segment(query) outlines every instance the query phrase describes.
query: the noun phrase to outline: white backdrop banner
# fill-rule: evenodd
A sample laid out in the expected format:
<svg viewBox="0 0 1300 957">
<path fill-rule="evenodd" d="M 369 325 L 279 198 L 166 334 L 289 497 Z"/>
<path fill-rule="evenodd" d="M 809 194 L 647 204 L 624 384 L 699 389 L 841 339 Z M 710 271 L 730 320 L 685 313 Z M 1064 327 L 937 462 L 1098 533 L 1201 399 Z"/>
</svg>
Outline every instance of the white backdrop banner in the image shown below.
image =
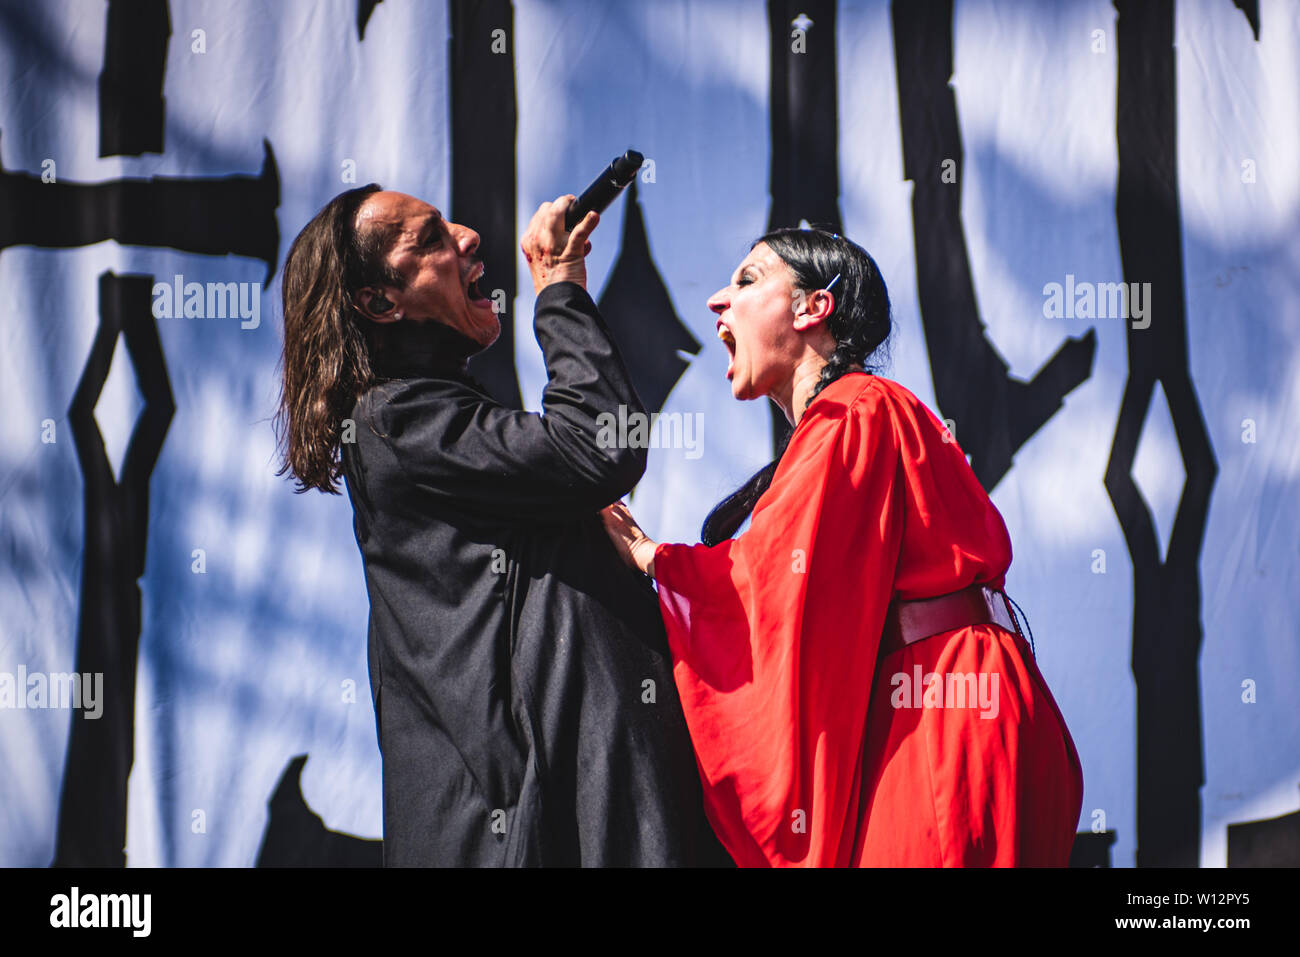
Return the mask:
<svg viewBox="0 0 1300 957">
<path fill-rule="evenodd" d="M 533 297 L 517 240 L 537 204 L 581 187 L 629 146 L 648 157 L 633 194 L 609 209 L 593 239 L 590 288 L 645 304 L 609 319 L 625 340 L 643 398 L 694 427 L 672 448 L 656 448 L 631 504 L 651 537 L 694 543 L 708 508 L 772 456 L 771 407 L 732 401 L 707 301 L 768 226 L 829 223 L 873 253 L 889 286 L 896 322 L 889 375 L 947 418 L 1010 529 L 1015 555 L 1006 583 L 1033 627 L 1038 659 L 1084 762 L 1079 863 L 1227 865 L 1230 828 L 1300 810 L 1300 605 L 1300 125 L 1300 8 L 1284 0 L 1018 4 L 720 0 L 497 0 L 286 0 L 282 2 L 0 2 L 0 402 L 0 866 L 43 866 L 101 844 L 133 866 L 247 866 L 312 842 L 306 863 L 368 859 L 381 832 L 380 762 L 366 669 L 367 597 L 347 496 L 296 495 L 277 469 L 272 419 L 279 390 L 279 270 L 293 236 L 337 192 L 371 181 L 424 198 L 494 242 L 510 338 L 494 369 L 536 411 L 546 374 L 530 325 Z M 1258 835 L 1291 821 L 1233 831 L 1233 863 L 1262 860 Z M 468 218 L 492 198 L 514 198 L 491 223 Z"/>
</svg>

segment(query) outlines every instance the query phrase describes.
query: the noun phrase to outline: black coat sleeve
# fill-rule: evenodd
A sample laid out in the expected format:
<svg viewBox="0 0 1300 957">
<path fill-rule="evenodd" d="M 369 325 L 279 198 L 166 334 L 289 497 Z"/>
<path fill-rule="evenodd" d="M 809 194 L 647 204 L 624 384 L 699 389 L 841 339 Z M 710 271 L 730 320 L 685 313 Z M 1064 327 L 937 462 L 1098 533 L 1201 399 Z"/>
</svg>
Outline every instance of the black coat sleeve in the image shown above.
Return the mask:
<svg viewBox="0 0 1300 957">
<path fill-rule="evenodd" d="M 607 413 L 617 422 L 620 404 L 630 414 L 644 411 L 611 335 L 588 293 L 576 283 L 555 283 L 537 296 L 534 327 L 549 372 L 540 414 L 506 408 L 465 383 L 447 379 L 415 379 L 369 393 L 380 400 L 376 410 L 382 437 L 408 479 L 423 493 L 467 509 L 501 517 L 544 520 L 597 510 L 629 492 L 643 475 L 648 457 L 646 448 L 618 448 L 600 416 Z"/>
</svg>

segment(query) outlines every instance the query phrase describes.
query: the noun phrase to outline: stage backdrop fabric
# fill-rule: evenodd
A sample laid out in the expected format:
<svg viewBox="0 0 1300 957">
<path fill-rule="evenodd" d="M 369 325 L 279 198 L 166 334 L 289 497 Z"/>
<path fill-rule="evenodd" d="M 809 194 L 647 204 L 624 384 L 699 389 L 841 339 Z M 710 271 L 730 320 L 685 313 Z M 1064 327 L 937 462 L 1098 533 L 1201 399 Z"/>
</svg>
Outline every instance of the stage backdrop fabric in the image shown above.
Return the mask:
<svg viewBox="0 0 1300 957">
<path fill-rule="evenodd" d="M 888 374 L 945 417 L 1006 521 L 1015 550 L 1006 588 L 1029 616 L 1038 660 L 1081 752 L 1086 787 L 1077 848 L 1089 862 L 1228 864 L 1230 827 L 1295 813 L 1300 806 L 1300 605 L 1300 125 L 1300 7 L 1286 1 L 857 3 L 712 0 L 150 2 L 0 2 L 0 556 L 0 673 L 19 697 L 0 698 L 0 867 L 98 860 L 141 867 L 374 862 L 381 830 L 380 763 L 366 665 L 367 597 L 346 496 L 298 495 L 275 473 L 281 267 L 291 239 L 332 195 L 370 180 L 423 198 L 482 232 L 507 334 L 483 369 L 495 392 L 536 411 L 546 371 L 531 331 L 532 291 L 517 240 L 538 203 L 581 188 L 611 158 L 633 146 L 648 158 L 632 192 L 608 211 L 593 239 L 589 282 L 622 339 L 645 403 L 681 427 L 651 457 L 630 505 L 652 537 L 694 543 L 706 510 L 773 454 L 770 404 L 732 401 L 707 300 L 769 225 L 828 224 L 870 250 L 886 277 L 897 322 Z M 102 714 L 27 703 L 33 675 L 104 672 Z M 187 315 L 188 283 L 204 294 Z"/>
</svg>

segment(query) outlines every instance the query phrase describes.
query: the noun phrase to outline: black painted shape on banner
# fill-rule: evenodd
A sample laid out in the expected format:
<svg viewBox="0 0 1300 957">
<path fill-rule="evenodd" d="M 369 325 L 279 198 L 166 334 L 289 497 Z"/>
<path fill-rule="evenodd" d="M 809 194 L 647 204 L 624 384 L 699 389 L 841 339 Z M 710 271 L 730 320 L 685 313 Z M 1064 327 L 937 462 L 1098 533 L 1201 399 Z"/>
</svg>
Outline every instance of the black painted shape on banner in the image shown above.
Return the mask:
<svg viewBox="0 0 1300 957">
<path fill-rule="evenodd" d="M 798 226 L 802 220 L 843 233 L 838 194 L 838 106 L 835 28 L 836 0 L 768 0 L 770 54 L 770 203 L 768 230 Z M 791 427 L 783 412 L 774 404 L 770 406 L 774 455 Z"/>
<path fill-rule="evenodd" d="M 516 178 L 515 150 L 517 118 L 513 35 L 513 10 L 511 0 L 451 0 L 449 50 L 452 130 L 451 219 L 478 231 L 481 240 L 478 252 L 486 268 L 485 282 L 495 299 L 504 298 L 500 336 L 494 344 L 470 362 L 470 371 L 501 404 L 517 409 L 522 407 L 514 356 L 517 240 L 515 228 Z M 504 52 L 493 52 L 497 41 L 505 44 Z"/>
<path fill-rule="evenodd" d="M 1123 277 L 1127 283 L 1149 283 L 1147 328 L 1127 328 L 1128 373 L 1104 483 L 1122 528 L 1132 564 L 1134 604 L 1132 664 L 1137 696 L 1137 866 L 1199 867 L 1201 813 L 1200 792 L 1204 777 L 1198 658 L 1202 642 L 1199 561 L 1217 465 L 1189 373 L 1176 141 L 1176 63 L 1173 0 L 1117 1 L 1117 221 Z M 1131 473 L 1157 381 L 1163 386 L 1186 475 L 1166 554 L 1162 560 L 1152 515 Z"/>
<path fill-rule="evenodd" d="M 769 0 L 771 145 L 769 229 L 797 226 L 802 218 L 840 233 L 842 218 L 839 206 L 836 46 L 836 0 Z"/>
<path fill-rule="evenodd" d="M 370 18 L 373 13 L 375 8 L 383 0 L 358 0 L 357 7 L 356 22 L 359 40 L 364 40 L 366 27 Z"/>
<path fill-rule="evenodd" d="M 301 790 L 301 774 L 308 759 L 306 754 L 294 757 L 287 766 L 268 804 L 270 814 L 255 867 L 379 867 L 383 864 L 382 841 L 362 838 L 328 829 L 321 818 L 307 804 Z"/>
<path fill-rule="evenodd" d="M 167 47 L 171 29 L 167 0 L 109 0 L 103 69 L 99 77 L 100 156 L 163 153 L 165 104 L 163 93 Z"/>
<path fill-rule="evenodd" d="M 1067 865 L 1072 868 L 1111 868 L 1110 849 L 1117 839 L 1117 833 L 1113 831 L 1091 832 L 1077 832 Z"/>
<path fill-rule="evenodd" d="M 1270 819 L 1232 824 L 1227 827 L 1227 866 L 1231 868 L 1254 867 L 1300 867 L 1300 810 Z"/>
<path fill-rule="evenodd" d="M 238 175 L 220 178 L 176 178 L 122 179 L 93 184 L 60 181 L 44 184 L 38 176 L 0 170 L 0 250 L 18 245 L 69 249 L 110 240 L 129 245 L 170 248 L 208 255 L 234 255 L 260 259 L 267 264 L 266 283 L 274 276 L 280 239 L 276 214 L 280 199 L 280 185 L 274 155 L 268 142 L 264 141 L 264 164 L 258 177 Z"/>
<path fill-rule="evenodd" d="M 1260 36 L 1260 16 L 1258 0 L 1234 0 L 1235 6 L 1242 11 L 1251 27 L 1255 41 L 1258 41 Z"/>
<path fill-rule="evenodd" d="M 68 414 L 84 482 L 84 537 L 75 672 L 84 675 L 102 674 L 100 717 L 93 719 L 74 709 L 66 755 L 53 866 L 121 867 L 125 865 L 127 786 L 133 760 L 135 687 L 141 620 L 141 595 L 138 581 L 144 572 L 149 512 L 149 483 L 175 409 L 162 349 L 152 311 L 153 276 L 117 276 L 108 271 L 99 278 L 99 326 Z M 93 413 L 109 371 L 119 334 L 123 336 L 144 405 L 133 431 L 116 481 Z"/>
<path fill-rule="evenodd" d="M 984 488 L 990 492 L 1012 466 L 1014 454 L 1062 407 L 1064 396 L 1090 377 L 1096 348 L 1095 330 L 1065 342 L 1028 383 L 1008 377 L 1009 366 L 989 341 L 977 307 L 962 223 L 961 196 L 963 152 L 954 93 L 948 82 L 953 74 L 952 6 L 950 2 L 895 3 L 891 5 L 893 23 L 905 176 L 914 183 L 913 208 L 918 298 L 939 411 L 956 422 L 956 437 Z M 941 177 L 945 160 L 956 162 L 956 181 L 944 183 Z"/>
<path fill-rule="evenodd" d="M 637 394 L 647 412 L 659 412 L 676 383 L 689 364 L 679 353 L 697 354 L 702 347 L 676 313 L 671 297 L 653 261 L 634 179 L 627 189 L 620 250 L 598 302 L 598 308 L 613 334 Z"/>
</svg>

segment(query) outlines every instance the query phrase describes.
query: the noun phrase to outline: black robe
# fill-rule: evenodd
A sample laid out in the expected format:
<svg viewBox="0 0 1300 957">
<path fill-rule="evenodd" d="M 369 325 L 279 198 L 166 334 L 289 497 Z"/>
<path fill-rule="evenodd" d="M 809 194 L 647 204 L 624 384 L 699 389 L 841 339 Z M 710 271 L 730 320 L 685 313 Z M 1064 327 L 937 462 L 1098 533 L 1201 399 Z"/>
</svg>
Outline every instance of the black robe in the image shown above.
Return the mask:
<svg viewBox="0 0 1300 957">
<path fill-rule="evenodd" d="M 672 663 L 652 584 L 620 563 L 596 512 L 632 489 L 646 467 L 646 449 L 600 447 L 598 415 L 643 411 L 623 363 L 590 295 L 575 283 L 549 285 L 537 298 L 535 329 L 549 373 L 541 415 L 508 409 L 491 399 L 466 369 L 476 344 L 440 323 L 400 323 L 395 346 L 373 360 L 378 382 L 358 400 L 352 414 L 355 441 L 343 442 L 343 465 L 370 597 L 369 669 L 383 763 L 384 863 L 389 866 L 678 865 L 729 863 L 704 815 L 698 771 L 672 675 Z"/>
</svg>

